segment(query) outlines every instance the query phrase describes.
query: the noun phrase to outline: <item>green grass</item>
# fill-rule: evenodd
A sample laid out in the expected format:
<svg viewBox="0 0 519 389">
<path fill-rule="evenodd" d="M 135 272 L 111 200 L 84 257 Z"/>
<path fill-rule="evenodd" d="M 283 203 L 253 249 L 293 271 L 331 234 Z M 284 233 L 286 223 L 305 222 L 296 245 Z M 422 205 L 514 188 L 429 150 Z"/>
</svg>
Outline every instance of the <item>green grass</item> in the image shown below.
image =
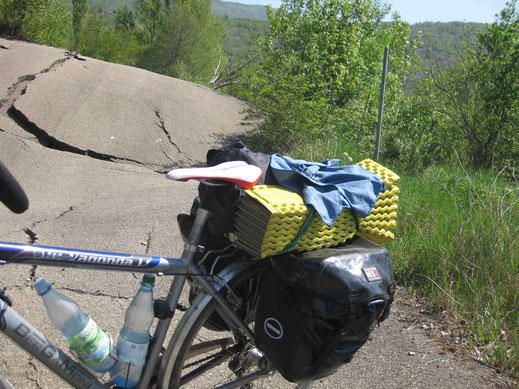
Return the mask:
<svg viewBox="0 0 519 389">
<path fill-rule="evenodd" d="M 467 323 L 465 334 L 471 344 L 482 353 L 486 361 L 519 376 L 519 185 L 500 179 L 487 172 L 467 172 L 462 169 L 452 168 L 448 169 L 432 169 L 419 176 L 402 176 L 397 232 L 395 241 L 388 245 L 393 257 L 395 275 L 399 282 L 412 288 L 428 300 L 432 308 L 439 310 L 447 310 Z"/>
<path fill-rule="evenodd" d="M 350 164 L 362 161 L 367 158 L 373 158 L 373 156 L 365 153 L 350 141 L 346 139 L 332 137 L 328 139 L 316 139 L 312 144 L 302 144 L 295 150 L 291 150 L 284 153 L 281 149 L 280 154 L 286 154 L 295 159 L 302 159 L 316 162 L 320 162 L 329 159 L 341 159 L 343 164 Z"/>
</svg>

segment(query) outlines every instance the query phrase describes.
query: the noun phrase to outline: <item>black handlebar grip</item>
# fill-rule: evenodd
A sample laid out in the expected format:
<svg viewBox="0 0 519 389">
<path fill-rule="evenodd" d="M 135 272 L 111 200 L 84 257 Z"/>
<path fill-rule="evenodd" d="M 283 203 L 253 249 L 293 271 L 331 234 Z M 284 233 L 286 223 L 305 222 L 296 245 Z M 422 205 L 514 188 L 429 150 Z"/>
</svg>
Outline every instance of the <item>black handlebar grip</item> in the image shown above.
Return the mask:
<svg viewBox="0 0 519 389">
<path fill-rule="evenodd" d="M 20 185 L 1 161 L 0 162 L 0 201 L 10 209 L 13 213 L 22 213 L 29 208 L 29 200 Z"/>
</svg>

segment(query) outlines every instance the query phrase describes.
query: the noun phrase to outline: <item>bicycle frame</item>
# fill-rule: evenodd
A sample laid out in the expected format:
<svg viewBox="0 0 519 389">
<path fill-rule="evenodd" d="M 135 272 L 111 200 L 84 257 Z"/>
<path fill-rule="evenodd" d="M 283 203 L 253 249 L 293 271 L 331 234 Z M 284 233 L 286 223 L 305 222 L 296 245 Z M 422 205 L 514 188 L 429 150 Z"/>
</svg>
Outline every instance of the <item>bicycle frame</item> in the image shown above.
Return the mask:
<svg viewBox="0 0 519 389">
<path fill-rule="evenodd" d="M 239 332 L 253 342 L 253 335 L 226 300 L 218 292 L 219 287 L 211 283 L 193 262 L 194 257 L 199 248 L 198 243 L 205 223 L 210 213 L 200 207 L 188 240 L 185 244 L 181 258 L 170 258 L 80 250 L 0 242 L 0 265 L 12 264 L 25 264 L 47 266 L 74 267 L 93 269 L 154 273 L 162 275 L 174 275 L 166 301 L 170 314 L 159 320 L 150 343 L 148 355 L 139 384 L 137 388 L 143 389 L 148 387 L 169 327 L 187 276 L 195 276 L 201 288 L 217 301 L 218 311 L 232 329 Z M 4 301 L 0 300 L 0 331 L 74 387 L 83 388 L 105 388 L 110 386 L 102 383 L 94 373 L 72 359 L 64 352 L 53 344 L 30 323 L 11 308 Z M 227 273 L 229 280 L 233 275 L 232 271 Z M 226 282 L 225 278 L 217 282 Z"/>
</svg>

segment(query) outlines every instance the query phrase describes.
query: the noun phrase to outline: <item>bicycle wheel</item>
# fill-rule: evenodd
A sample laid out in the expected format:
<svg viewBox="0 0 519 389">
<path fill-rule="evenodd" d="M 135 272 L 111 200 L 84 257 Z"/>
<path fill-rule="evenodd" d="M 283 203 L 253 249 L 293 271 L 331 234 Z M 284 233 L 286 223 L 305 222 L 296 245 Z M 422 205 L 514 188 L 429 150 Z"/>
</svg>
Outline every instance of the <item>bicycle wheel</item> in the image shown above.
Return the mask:
<svg viewBox="0 0 519 389">
<path fill-rule="evenodd" d="M 260 351 L 238 334 L 233 333 L 227 326 L 221 326 L 221 319 L 216 311 L 216 301 L 208 295 L 200 294 L 195 300 L 180 322 L 166 351 L 161 368 L 161 374 L 158 387 L 167 388 L 178 388 L 183 386 L 202 389 L 217 388 L 222 385 L 231 383 L 237 387 L 251 387 L 241 381 L 251 374 L 258 374 L 255 378 L 260 379 L 269 375 L 270 365 Z M 253 331 L 254 326 L 253 320 L 258 299 L 263 263 L 259 261 L 251 265 L 243 266 L 232 265 L 222 271 L 219 277 L 227 280 L 229 288 L 220 285 L 220 292 L 232 305 Z M 242 303 L 237 304 L 236 300 Z"/>
</svg>

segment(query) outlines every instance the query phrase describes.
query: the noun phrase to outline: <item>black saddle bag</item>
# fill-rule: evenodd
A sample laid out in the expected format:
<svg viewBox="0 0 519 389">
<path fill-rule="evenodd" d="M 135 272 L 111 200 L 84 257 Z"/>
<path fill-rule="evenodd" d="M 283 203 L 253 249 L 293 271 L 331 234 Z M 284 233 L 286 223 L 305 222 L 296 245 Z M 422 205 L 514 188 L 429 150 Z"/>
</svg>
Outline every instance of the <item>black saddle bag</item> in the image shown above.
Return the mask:
<svg viewBox="0 0 519 389">
<path fill-rule="evenodd" d="M 263 280 L 256 316 L 256 345 L 263 352 L 285 379 L 294 382 L 316 379 L 332 374 L 343 364 L 349 362 L 354 354 L 367 340 L 374 327 L 388 316 L 394 293 L 394 289 L 389 254 L 386 249 L 367 240 L 357 237 L 349 244 L 338 248 L 318 250 L 297 255 L 287 254 L 271 258 Z"/>
</svg>

